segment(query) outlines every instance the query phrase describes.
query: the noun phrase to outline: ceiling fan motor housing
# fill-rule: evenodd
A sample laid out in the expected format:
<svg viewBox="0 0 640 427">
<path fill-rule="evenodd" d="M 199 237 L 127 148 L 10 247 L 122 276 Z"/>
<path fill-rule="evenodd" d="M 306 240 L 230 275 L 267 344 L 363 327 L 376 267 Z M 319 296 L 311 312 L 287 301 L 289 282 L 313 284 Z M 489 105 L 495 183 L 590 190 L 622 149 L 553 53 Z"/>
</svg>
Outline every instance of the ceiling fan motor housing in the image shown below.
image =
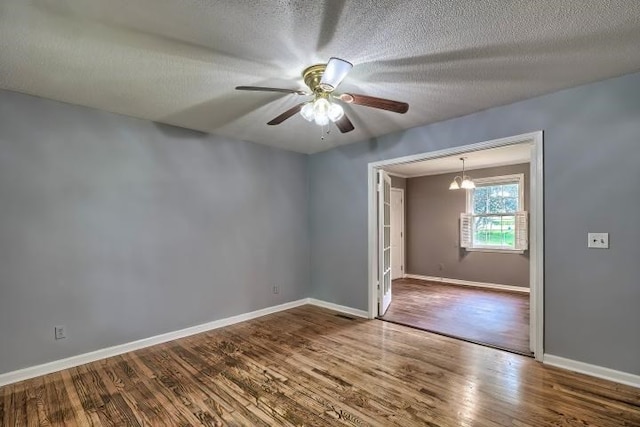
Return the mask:
<svg viewBox="0 0 640 427">
<path fill-rule="evenodd" d="M 332 86 L 325 84 L 320 83 L 323 75 L 326 69 L 326 64 L 317 64 L 309 67 L 304 70 L 302 74 L 305 84 L 310 88 L 312 92 L 316 94 L 325 92 L 328 93 L 332 92 L 334 89 Z"/>
</svg>

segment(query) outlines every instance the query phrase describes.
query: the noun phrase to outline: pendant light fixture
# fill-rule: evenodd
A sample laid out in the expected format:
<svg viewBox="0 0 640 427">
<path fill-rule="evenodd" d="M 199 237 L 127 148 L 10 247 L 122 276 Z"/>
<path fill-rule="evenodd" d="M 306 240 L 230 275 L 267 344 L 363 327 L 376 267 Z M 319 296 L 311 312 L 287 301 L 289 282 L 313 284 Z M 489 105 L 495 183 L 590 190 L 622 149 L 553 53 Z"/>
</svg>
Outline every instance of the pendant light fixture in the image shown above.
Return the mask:
<svg viewBox="0 0 640 427">
<path fill-rule="evenodd" d="M 467 189 L 474 189 L 475 185 L 471 178 L 465 174 L 465 157 L 461 157 L 460 159 L 462 162 L 462 172 L 461 176 L 456 176 L 451 183 L 448 190 Z"/>
</svg>

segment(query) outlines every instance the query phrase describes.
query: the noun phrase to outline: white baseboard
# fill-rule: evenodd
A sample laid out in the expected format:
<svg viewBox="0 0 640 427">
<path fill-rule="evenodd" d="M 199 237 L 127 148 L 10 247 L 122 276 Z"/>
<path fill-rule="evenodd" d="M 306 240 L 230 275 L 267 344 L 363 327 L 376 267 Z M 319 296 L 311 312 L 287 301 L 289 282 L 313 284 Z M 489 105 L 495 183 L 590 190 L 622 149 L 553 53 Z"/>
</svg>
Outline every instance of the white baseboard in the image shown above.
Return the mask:
<svg viewBox="0 0 640 427">
<path fill-rule="evenodd" d="M 310 304 L 325 308 L 340 312 L 354 316 L 364 318 L 368 318 L 368 311 L 353 308 L 332 303 L 312 298 L 309 298 L 309 304 Z"/>
<path fill-rule="evenodd" d="M 640 388 L 640 375 L 636 375 L 603 367 L 548 354 L 544 354 L 542 363 L 569 370 L 612 381 L 618 383 L 628 385 L 633 387 Z"/>
<path fill-rule="evenodd" d="M 480 282 L 469 281 L 457 279 L 430 276 L 426 276 L 411 274 L 405 274 L 404 277 L 414 279 L 429 281 L 440 282 L 444 284 L 478 287 L 483 288 L 487 288 L 499 290 L 504 290 L 513 292 L 530 293 L 530 288 L 508 285 Z"/>
<path fill-rule="evenodd" d="M 62 359 L 6 373 L 0 375 L 0 387 L 9 384 L 70 368 L 136 350 L 159 344 L 234 324 L 282 311 L 307 304 L 315 305 L 359 317 L 368 317 L 365 311 L 335 304 L 311 298 L 305 298 L 298 300 L 238 315 L 151 337 Z"/>
<path fill-rule="evenodd" d="M 308 304 L 308 298 L 298 300 L 238 315 L 155 336 L 75 356 L 2 374 L 0 374 L 0 386 L 55 372 L 128 352 L 163 343 L 207 331 L 223 327 L 303 305 Z"/>
</svg>

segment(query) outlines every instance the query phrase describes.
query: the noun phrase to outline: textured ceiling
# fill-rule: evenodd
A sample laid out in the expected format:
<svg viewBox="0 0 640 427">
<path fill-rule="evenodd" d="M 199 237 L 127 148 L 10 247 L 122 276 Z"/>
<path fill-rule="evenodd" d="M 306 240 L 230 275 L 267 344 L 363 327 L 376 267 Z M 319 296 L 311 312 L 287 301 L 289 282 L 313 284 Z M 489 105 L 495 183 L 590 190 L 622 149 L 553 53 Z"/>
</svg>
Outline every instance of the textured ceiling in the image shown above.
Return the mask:
<svg viewBox="0 0 640 427">
<path fill-rule="evenodd" d="M 485 0 L 377 1 L 145 0 L 2 0 L 0 7 L 0 87 L 6 89 L 303 152 L 314 152 L 375 136 L 457 116 L 568 87 L 640 70 L 640 0 Z M 234 91 L 236 85 L 264 85 L 303 89 L 300 73 L 307 65 L 325 61 L 335 55 L 356 64 L 338 91 L 359 93 L 405 101 L 412 106 L 405 116 L 350 104 L 344 108 L 357 129 L 347 135 L 334 130 L 322 141 L 319 128 L 296 115 L 279 126 L 266 126 L 266 122 L 305 98 L 293 95 Z"/>
<path fill-rule="evenodd" d="M 473 170 L 491 167 L 526 163 L 530 162 L 531 154 L 531 145 L 527 143 L 470 152 L 463 154 L 415 162 L 394 165 L 384 167 L 384 171 L 403 177 L 414 177 L 449 173 L 456 172 L 460 172 L 462 167 L 461 157 L 465 157 L 465 170 Z"/>
</svg>

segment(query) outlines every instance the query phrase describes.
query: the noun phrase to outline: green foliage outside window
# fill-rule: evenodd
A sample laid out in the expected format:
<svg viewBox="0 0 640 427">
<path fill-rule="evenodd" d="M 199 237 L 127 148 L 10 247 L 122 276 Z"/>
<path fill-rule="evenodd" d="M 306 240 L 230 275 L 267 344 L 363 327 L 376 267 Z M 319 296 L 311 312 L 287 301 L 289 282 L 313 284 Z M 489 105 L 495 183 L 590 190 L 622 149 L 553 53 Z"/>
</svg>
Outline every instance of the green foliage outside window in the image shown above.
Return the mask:
<svg viewBox="0 0 640 427">
<path fill-rule="evenodd" d="M 473 190 L 473 240 L 474 246 L 482 246 L 515 247 L 515 214 L 518 210 L 519 190 L 517 183 L 480 186 Z"/>
</svg>

